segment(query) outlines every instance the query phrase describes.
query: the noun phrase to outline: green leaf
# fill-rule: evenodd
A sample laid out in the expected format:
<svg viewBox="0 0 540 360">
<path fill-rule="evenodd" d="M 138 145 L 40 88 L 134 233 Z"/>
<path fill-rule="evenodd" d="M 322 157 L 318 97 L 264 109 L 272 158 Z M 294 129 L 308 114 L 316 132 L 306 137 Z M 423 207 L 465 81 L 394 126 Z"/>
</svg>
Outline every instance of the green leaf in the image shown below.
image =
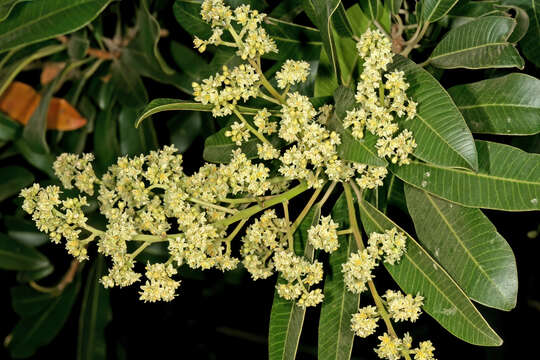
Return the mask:
<svg viewBox="0 0 540 360">
<path fill-rule="evenodd" d="M 422 2 L 421 17 L 424 22 L 435 22 L 439 20 L 443 17 L 457 4 L 458 0 L 426 0 Z"/>
<path fill-rule="evenodd" d="M 204 105 L 197 102 L 174 99 L 161 98 L 152 100 L 146 107 L 139 112 L 136 122 L 136 126 L 138 127 L 144 119 L 154 114 L 165 111 L 176 111 L 180 110 L 197 111 L 202 111 L 207 112 L 211 111 L 214 106 L 210 104 Z M 240 113 L 250 115 L 255 115 L 259 109 L 242 106 L 237 106 L 237 109 Z M 272 113 L 278 113 L 275 111 L 269 111 Z"/>
<path fill-rule="evenodd" d="M 15 147 L 25 159 L 31 165 L 47 174 L 51 178 L 55 177 L 55 175 L 52 167 L 55 160 L 55 158 L 52 154 L 48 153 L 34 152 L 36 151 L 32 150 L 25 139 L 21 138 L 14 142 Z"/>
<path fill-rule="evenodd" d="M 449 95 L 436 79 L 415 63 L 397 54 L 389 68 L 390 71 L 395 69 L 404 71 L 406 80 L 410 85 L 407 93 L 410 98 L 418 103 L 417 115 L 413 120 L 403 121 L 402 125 L 412 131 L 417 145 L 414 155 L 422 160 L 444 166 L 465 167 L 477 169 L 478 165 L 477 155 L 472 135 L 459 111 Z"/>
<path fill-rule="evenodd" d="M 38 49 L 30 55 L 19 60 L 18 60 L 0 71 L 0 95 L 2 95 L 9 85 L 13 80 L 19 73 L 24 68 L 33 61 L 39 59 L 43 57 L 49 56 L 65 49 L 67 47 L 64 45 L 51 45 Z"/>
<path fill-rule="evenodd" d="M 526 153 L 516 148 L 498 143 L 483 141 L 476 141 L 479 161 L 479 169 L 477 173 L 461 169 L 446 168 L 440 166 L 413 161 L 407 166 L 391 166 L 391 171 L 405 182 L 448 200 L 466 206 L 512 211 L 540 210 L 540 155 Z"/>
<path fill-rule="evenodd" d="M 13 140 L 20 135 L 22 130 L 22 126 L 18 123 L 12 120 L 8 117 L 2 113 L 0 113 L 0 140 L 5 142 Z"/>
<path fill-rule="evenodd" d="M 42 254 L 33 248 L 22 244 L 12 239 L 5 235 L 0 233 L 0 268 L 7 270 L 16 270 L 20 271 L 31 270 L 37 270 L 49 266 L 50 264 L 49 260 Z"/>
<path fill-rule="evenodd" d="M 367 234 L 375 232 L 379 233 L 395 227 L 407 235 L 406 252 L 398 264 L 394 265 L 384 264 L 391 276 L 406 293 L 423 295 L 424 299 L 423 310 L 430 315 L 446 329 L 455 336 L 474 345 L 491 346 L 498 346 L 502 345 L 502 340 L 491 328 L 463 291 L 446 271 L 409 235 L 373 206 L 365 201 L 360 201 L 359 204 L 362 223 Z"/>
<path fill-rule="evenodd" d="M 188 77 L 190 82 L 199 82 L 211 72 L 210 68 L 205 59 L 197 54 L 193 49 L 175 41 L 171 41 L 170 48 L 171 55 L 173 58 L 176 64 L 181 71 L 181 76 Z"/>
<path fill-rule="evenodd" d="M 510 310 L 516 306 L 518 284 L 516 262 L 511 248 L 489 220 L 479 209 L 463 207 L 433 196 L 426 192 L 407 185 L 405 191 L 409 212 L 414 222 L 416 232 L 421 243 L 430 253 L 448 272 L 470 298 L 484 305 L 504 310 Z"/>
<path fill-rule="evenodd" d="M 529 19 L 529 26 L 526 34 L 520 41 L 520 50 L 528 60 L 538 67 L 540 67 L 540 43 L 538 40 L 540 37 L 540 0 L 505 0 L 501 3 L 511 5 L 515 5 L 526 11 Z"/>
<path fill-rule="evenodd" d="M 175 146 L 181 154 L 186 151 L 197 137 L 200 136 L 203 128 L 203 120 L 200 112 L 193 111 L 185 114 L 181 114 L 172 118 L 167 121 L 167 128 L 169 129 L 170 137 L 170 142 L 175 145 Z"/>
<path fill-rule="evenodd" d="M 524 62 L 514 45 L 507 41 L 516 26 L 516 21 L 511 18 L 500 16 L 487 16 L 475 20 L 450 30 L 435 48 L 428 60 L 430 64 L 436 67 L 449 69 L 458 68 L 479 69 L 493 67 L 497 68 L 516 67 L 523 70 Z"/>
<path fill-rule="evenodd" d="M 199 38 L 208 39 L 212 35 L 212 31 L 210 25 L 203 21 L 200 14 L 201 3 L 196 1 L 177 0 L 174 4 L 173 11 L 175 17 L 180 26 L 186 30 L 189 34 L 198 36 Z"/>
<path fill-rule="evenodd" d="M 88 275 L 83 297 L 79 320 L 79 324 L 77 348 L 77 360 L 91 360 L 106 359 L 107 352 L 106 351 L 105 328 L 111 319 L 111 312 L 109 296 L 109 291 L 103 287 L 99 280 L 105 273 L 106 268 L 104 258 L 100 255 L 95 261 Z"/>
<path fill-rule="evenodd" d="M 111 0 L 49 0 L 47 1 L 33 1 L 19 5 L 9 18 L 0 23 L 0 53 L 22 45 L 26 45 L 53 38 L 59 35 L 70 33 L 83 27 L 92 21 L 109 4 Z"/>
<path fill-rule="evenodd" d="M 295 360 L 306 311 L 307 309 L 296 305 L 294 301 L 285 300 L 279 296 L 276 289 L 274 293 L 274 298 L 271 311 L 270 319 L 268 345 L 269 355 L 269 360 Z M 311 226 L 319 221 L 321 207 L 316 204 L 307 214 L 294 234 L 295 253 L 300 256 L 303 252 L 305 258 L 312 262 L 314 258 L 314 248 L 307 242 L 307 231 Z M 283 280 L 278 278 L 278 282 Z"/>
<path fill-rule="evenodd" d="M 337 78 L 341 80 L 341 75 L 339 66 L 338 57 L 334 41 L 334 35 L 332 29 L 332 16 L 341 5 L 341 0 L 303 0 L 303 5 L 306 12 L 310 12 L 314 15 L 312 19 L 317 27 L 320 31 L 322 41 L 325 51 L 329 58 L 333 73 L 336 74 Z"/>
<path fill-rule="evenodd" d="M 132 157 L 137 155 L 149 153 L 152 150 L 154 150 L 158 148 L 157 136 L 152 122 L 145 122 L 139 127 L 135 129 L 135 121 L 137 116 L 137 112 L 134 108 L 124 107 L 119 111 L 118 120 L 120 153 L 124 156 Z"/>
<path fill-rule="evenodd" d="M 324 300 L 322 304 L 319 325 L 318 348 L 318 360 L 350 360 L 354 338 L 354 334 L 351 328 L 351 316 L 357 312 L 361 296 L 348 291 L 343 279 L 342 264 L 346 262 L 351 253 L 357 251 L 356 243 L 351 235 L 341 235 L 340 240 L 340 247 L 329 256 L 329 270 L 326 274 L 324 284 Z M 347 228 L 349 224 L 347 207 L 344 194 L 337 201 L 332 211 L 332 217 L 335 222 L 339 223 L 341 228 Z"/>
<path fill-rule="evenodd" d="M 111 80 L 115 86 L 115 90 L 119 102 L 124 105 L 130 107 L 139 108 L 148 102 L 148 95 L 141 78 L 133 67 L 129 66 L 121 60 L 114 60 L 111 66 L 111 72 L 112 76 Z"/>
<path fill-rule="evenodd" d="M 328 96 L 332 96 L 334 92 L 338 87 L 338 82 L 335 73 L 333 73 L 332 67 L 324 49 L 321 49 L 320 56 L 314 87 L 314 96 L 319 97 Z"/>
<path fill-rule="evenodd" d="M 341 86 L 335 91 L 334 98 L 336 106 L 336 110 L 329 120 L 327 125 L 329 129 L 337 132 L 341 137 L 341 143 L 337 148 L 339 154 L 341 159 L 351 161 L 358 162 L 374 166 L 384 166 L 387 164 L 385 160 L 378 157 L 375 145 L 377 138 L 370 133 L 366 133 L 363 139 L 359 140 L 353 137 L 350 130 L 344 128 L 342 122 L 347 110 L 351 110 L 354 106 L 355 102 L 354 93 L 351 89 Z"/>
<path fill-rule="evenodd" d="M 32 1 L 30 0 L 0 0 L 0 22 L 4 20 L 8 17 L 15 6 L 20 3 L 27 1 Z"/>
<path fill-rule="evenodd" d="M 16 278 L 18 282 L 23 283 L 27 283 L 31 281 L 35 281 L 44 278 L 53 273 L 54 269 L 54 265 L 50 264 L 49 265 L 35 270 L 19 271 L 17 274 Z"/>
<path fill-rule="evenodd" d="M 26 285 L 22 285 L 10 288 L 11 298 L 11 305 L 16 314 L 23 318 L 31 317 L 43 311 L 51 301 L 55 299 L 56 296 L 52 293 L 45 293 L 39 292 Z"/>
<path fill-rule="evenodd" d="M 310 61 L 319 59 L 320 51 L 322 47 L 321 35 L 318 29 L 306 26 L 296 24 L 283 20 L 267 17 L 264 23 L 264 27 L 270 36 L 274 39 L 279 50 L 279 53 L 269 53 L 262 56 L 267 59 L 280 60 L 292 59 Z"/>
<path fill-rule="evenodd" d="M 516 6 L 508 6 L 503 8 L 512 9 L 515 13 L 516 26 L 508 40 L 508 41 L 512 43 L 516 43 L 522 39 L 526 34 L 528 30 L 529 26 L 529 18 L 527 12 L 521 8 Z"/>
<path fill-rule="evenodd" d="M 382 11 L 382 3 L 378 0 L 367 0 L 361 2 L 361 6 L 364 13 L 368 16 L 371 21 L 374 21 L 378 19 Z"/>
<path fill-rule="evenodd" d="M 34 177 L 32 173 L 25 168 L 20 166 L 8 166 L 0 168 L 0 202 L 14 195 L 19 193 L 20 190 L 30 185 L 34 182 Z"/>
<path fill-rule="evenodd" d="M 117 135 L 116 116 L 117 115 L 113 108 L 114 102 L 113 100 L 109 106 L 110 107 L 99 113 L 96 119 L 95 130 L 93 138 L 94 148 L 94 153 L 96 158 L 95 165 L 95 169 L 98 174 L 104 174 L 109 166 L 116 162 L 118 156 L 120 151 Z"/>
<path fill-rule="evenodd" d="M 36 312 L 32 315 L 23 316 L 14 328 L 11 341 L 8 347 L 13 358 L 23 358 L 32 356 L 38 348 L 49 343 L 54 339 L 65 323 L 70 313 L 80 286 L 80 279 L 78 276 L 75 281 L 67 286 L 64 290 L 61 295 L 52 298 L 50 294 L 32 293 L 32 297 L 25 299 L 27 302 L 33 300 L 36 295 L 38 296 L 37 300 L 41 308 L 39 312 Z"/>
<path fill-rule="evenodd" d="M 540 132 L 540 99 L 538 95 L 540 91 L 540 80 L 525 74 L 513 73 L 505 76 L 452 87 L 448 91 L 465 118 L 472 132 L 488 134 L 509 135 L 533 135 Z"/>
<path fill-rule="evenodd" d="M 67 47 L 68 54 L 72 60 L 80 60 L 85 57 L 90 44 L 89 40 L 87 38 L 85 30 L 81 28 L 81 30 L 73 34 L 69 39 Z"/>
<path fill-rule="evenodd" d="M 388 0 L 390 10 L 391 10 L 392 15 L 396 15 L 398 14 L 402 4 L 403 0 Z"/>
<path fill-rule="evenodd" d="M 37 247 L 42 245 L 49 241 L 48 237 L 45 233 L 38 231 L 37 227 L 33 221 L 27 220 L 20 217 L 12 216 L 4 216 L 4 224 L 7 229 L 7 235 L 11 238 L 24 245 L 31 247 Z"/>
</svg>

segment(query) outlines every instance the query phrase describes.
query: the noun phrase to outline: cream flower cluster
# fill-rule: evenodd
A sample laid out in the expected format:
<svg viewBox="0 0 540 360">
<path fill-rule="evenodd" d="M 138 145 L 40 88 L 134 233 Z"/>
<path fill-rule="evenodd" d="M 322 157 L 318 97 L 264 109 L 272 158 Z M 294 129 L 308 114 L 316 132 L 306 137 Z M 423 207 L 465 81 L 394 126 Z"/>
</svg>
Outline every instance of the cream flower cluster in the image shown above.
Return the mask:
<svg viewBox="0 0 540 360">
<path fill-rule="evenodd" d="M 259 90 L 259 76 L 251 65 L 246 64 L 242 64 L 230 70 L 225 66 L 223 66 L 223 71 L 203 80 L 201 84 L 195 82 L 192 83 L 194 99 L 204 104 L 209 104 L 213 105 L 212 113 L 215 117 L 230 115 L 239 100 L 247 101 L 250 98 L 256 96 Z"/>
<path fill-rule="evenodd" d="M 310 227 L 307 232 L 308 236 L 308 240 L 315 249 L 323 250 L 329 253 L 333 252 L 338 249 L 339 245 L 337 230 L 339 224 L 335 223 L 330 216 L 322 216 L 319 223 Z"/>
<path fill-rule="evenodd" d="M 204 0 L 201 6 L 201 16 L 203 20 L 211 25 L 213 32 L 209 39 L 205 40 L 195 37 L 194 41 L 194 45 L 200 52 L 204 52 L 208 44 L 233 46 L 238 48 L 237 53 L 243 60 L 254 58 L 272 52 L 278 52 L 275 42 L 270 37 L 261 25 L 266 15 L 260 13 L 256 10 L 252 10 L 249 5 L 241 5 L 233 10 L 224 4 L 223 0 Z M 233 43 L 221 40 L 224 32 L 228 30 L 233 38 Z"/>
<path fill-rule="evenodd" d="M 286 60 L 286 62 L 282 65 L 281 70 L 277 72 L 275 77 L 277 82 L 278 87 L 281 89 L 285 89 L 286 87 L 306 81 L 307 77 L 309 74 L 310 65 L 305 61 Z"/>
<path fill-rule="evenodd" d="M 382 336 L 377 336 L 380 342 L 375 351 L 380 359 L 394 360 L 398 360 L 402 358 L 402 353 L 406 352 L 409 354 L 414 354 L 414 360 L 436 360 L 433 354 L 435 349 L 430 340 L 426 341 L 420 342 L 418 348 L 412 348 L 412 338 L 407 332 L 402 339 L 392 336 L 385 332 Z"/>
<path fill-rule="evenodd" d="M 408 85 L 405 80 L 403 71 L 395 70 L 383 75 L 392 59 L 391 42 L 380 30 L 368 30 L 361 37 L 357 45 L 359 53 L 364 62 L 364 68 L 357 86 L 356 99 L 360 106 L 348 111 L 344 121 L 344 126 L 351 129 L 353 137 L 361 140 L 365 135 L 366 130 L 379 137 L 376 145 L 379 157 L 388 157 L 394 163 L 401 165 L 410 163 L 408 155 L 412 153 L 416 145 L 411 132 L 406 130 L 395 136 L 399 129 L 398 123 L 393 122 L 395 116 L 401 117 L 406 115 L 407 119 L 412 119 L 416 114 L 416 103 L 407 97 L 406 92 Z"/>
</svg>

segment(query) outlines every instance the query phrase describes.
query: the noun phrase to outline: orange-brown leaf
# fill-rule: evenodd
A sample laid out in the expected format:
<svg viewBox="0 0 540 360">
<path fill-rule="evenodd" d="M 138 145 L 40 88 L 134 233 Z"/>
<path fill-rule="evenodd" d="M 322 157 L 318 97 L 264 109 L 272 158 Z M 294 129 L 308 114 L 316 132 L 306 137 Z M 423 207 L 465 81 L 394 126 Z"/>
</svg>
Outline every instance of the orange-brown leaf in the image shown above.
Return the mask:
<svg viewBox="0 0 540 360">
<path fill-rule="evenodd" d="M 66 63 L 64 62 L 49 62 L 45 63 L 41 73 L 40 79 L 41 85 L 45 85 L 54 80 L 66 65 Z"/>
<path fill-rule="evenodd" d="M 21 124 L 26 125 L 39 104 L 41 97 L 32 87 L 24 83 L 13 81 L 0 98 L 0 110 L 4 112 Z M 64 99 L 54 97 L 50 102 L 47 115 L 47 129 L 53 129 L 65 131 L 74 130 L 83 126 L 88 122 L 85 118 L 81 116 L 75 108 Z"/>
</svg>

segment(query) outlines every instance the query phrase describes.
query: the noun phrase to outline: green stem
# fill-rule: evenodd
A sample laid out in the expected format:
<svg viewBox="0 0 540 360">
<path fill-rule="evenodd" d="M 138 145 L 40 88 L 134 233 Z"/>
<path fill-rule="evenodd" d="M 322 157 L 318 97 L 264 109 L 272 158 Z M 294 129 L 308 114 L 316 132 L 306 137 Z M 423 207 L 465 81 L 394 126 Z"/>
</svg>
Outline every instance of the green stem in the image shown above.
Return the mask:
<svg viewBox="0 0 540 360">
<path fill-rule="evenodd" d="M 406 48 L 399 54 L 407 58 L 409 54 L 415 47 L 418 44 L 425 34 L 430 24 L 427 20 L 423 25 L 420 31 L 418 32 L 419 27 L 418 26 L 417 30 L 411 39 L 404 43 L 408 44 L 407 45 Z"/>
<path fill-rule="evenodd" d="M 278 204 L 285 200 L 289 200 L 308 190 L 307 182 L 303 181 L 293 188 L 279 195 L 274 197 L 266 202 L 252 206 L 239 212 L 234 215 L 214 223 L 215 226 L 227 226 L 229 225 L 250 217 L 255 214 L 261 211 Z"/>
<path fill-rule="evenodd" d="M 203 206 L 208 208 L 212 208 L 221 211 L 231 214 L 236 214 L 238 211 L 234 209 L 227 208 L 216 204 L 210 203 L 205 201 L 190 197 L 191 198 L 188 198 L 189 201 Z"/>
<path fill-rule="evenodd" d="M 293 234 L 299 226 L 313 205 L 315 201 L 318 197 L 324 186 L 324 185 L 315 190 L 315 191 L 304 208 L 298 216 L 295 221 L 292 225 L 290 229 L 290 233 Z"/>
<path fill-rule="evenodd" d="M 225 240 L 226 245 L 227 249 L 226 251 L 226 255 L 230 255 L 231 249 L 231 245 L 230 247 L 231 242 L 235 237 L 244 225 L 248 220 L 247 218 L 240 221 L 235 228 L 229 235 Z"/>
<path fill-rule="evenodd" d="M 288 246 L 289 251 L 293 252 L 294 254 L 294 239 L 291 232 L 289 227 L 287 232 Z M 288 208 L 288 200 L 286 200 L 282 203 L 286 222 L 287 226 L 290 222 L 290 220 Z"/>
<path fill-rule="evenodd" d="M 252 134 L 253 134 L 260 140 L 264 143 L 269 144 L 267 145 L 273 146 L 269 141 L 252 126 L 251 125 L 236 108 L 233 108 L 233 111 L 238 118 L 245 124 Z"/>
<path fill-rule="evenodd" d="M 352 234 L 353 230 L 350 228 L 346 229 L 337 231 L 337 232 L 338 237 L 339 235 L 343 235 Z"/>
<path fill-rule="evenodd" d="M 254 60 L 250 59 L 249 60 L 250 64 L 254 67 L 256 71 L 259 75 L 261 83 L 266 90 L 277 100 L 282 104 L 284 104 L 285 103 L 284 99 L 279 93 L 269 82 L 262 71 L 260 67 Z"/>
<path fill-rule="evenodd" d="M 266 100 L 275 104 L 281 104 L 280 102 L 272 97 L 268 96 L 261 91 L 259 90 L 258 98 L 259 97 L 260 97 Z"/>
<path fill-rule="evenodd" d="M 151 244 L 151 242 L 145 242 L 137 248 L 134 252 L 130 254 L 131 259 L 135 259 L 143 250 Z"/>
</svg>

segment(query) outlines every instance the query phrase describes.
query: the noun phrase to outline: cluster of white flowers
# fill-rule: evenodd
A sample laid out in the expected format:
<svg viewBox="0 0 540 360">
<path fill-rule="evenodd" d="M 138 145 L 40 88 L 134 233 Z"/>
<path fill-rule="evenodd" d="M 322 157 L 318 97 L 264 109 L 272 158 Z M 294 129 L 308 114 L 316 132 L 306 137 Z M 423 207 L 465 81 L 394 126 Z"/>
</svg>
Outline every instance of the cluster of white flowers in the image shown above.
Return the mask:
<svg viewBox="0 0 540 360">
<path fill-rule="evenodd" d="M 323 250 L 330 253 L 338 249 L 339 246 L 337 230 L 339 224 L 335 223 L 330 216 L 322 216 L 320 220 L 319 224 L 312 226 L 308 229 L 308 239 L 312 246 L 316 249 Z"/>
<path fill-rule="evenodd" d="M 401 117 L 406 114 L 407 119 L 412 119 L 416 114 L 416 103 L 407 97 L 405 92 L 409 86 L 404 79 L 404 72 L 396 70 L 383 75 L 392 59 L 391 42 L 380 30 L 367 30 L 361 37 L 357 45 L 358 51 L 364 62 L 364 66 L 360 81 L 357 86 L 356 100 L 360 105 L 347 113 L 343 123 L 346 128 L 351 127 L 352 135 L 358 139 L 363 139 L 366 130 L 379 137 L 376 145 L 379 157 L 389 157 L 393 163 L 401 165 L 409 163 L 408 155 L 414 151 L 416 144 L 410 131 L 405 130 L 397 136 L 393 136 L 399 129 L 398 123 L 393 122 L 395 116 Z"/>
<path fill-rule="evenodd" d="M 351 327 L 355 334 L 360 337 L 364 338 L 374 333 L 378 325 L 377 323 L 380 318 L 376 307 L 371 305 L 359 309 L 358 313 L 353 314 L 351 321 Z"/>
<path fill-rule="evenodd" d="M 203 80 L 201 84 L 195 82 L 192 84 L 194 99 L 204 104 L 213 104 L 212 112 L 214 116 L 223 116 L 230 115 L 239 100 L 247 101 L 248 99 L 257 95 L 259 90 L 259 75 L 251 65 L 246 64 L 242 64 L 230 70 L 225 66 L 223 66 L 223 71 Z"/>
<path fill-rule="evenodd" d="M 176 281 L 171 278 L 173 275 L 177 274 L 177 270 L 170 264 L 154 263 L 156 264 L 147 264 L 146 269 L 146 274 L 147 280 L 145 284 L 141 286 L 140 299 L 144 301 L 153 302 L 160 300 L 167 301 L 174 299 L 176 290 L 180 284 L 180 281 Z"/>
<path fill-rule="evenodd" d="M 97 180 L 96 176 L 90 163 L 94 160 L 93 154 L 85 154 L 80 157 L 75 154 L 64 153 L 59 156 L 53 165 L 54 172 L 59 178 L 64 188 L 68 189 L 72 189 L 73 187 L 72 183 L 75 182 L 75 187 L 81 191 L 86 193 L 91 196 L 94 194 L 94 184 Z"/>
<path fill-rule="evenodd" d="M 288 250 L 284 250 L 280 249 L 274 253 L 274 261 L 276 270 L 279 271 L 281 276 L 286 282 L 281 282 L 276 285 L 277 291 L 280 296 L 288 300 L 296 300 L 297 305 L 303 307 L 315 306 L 323 300 L 324 296 L 320 288 L 310 290 L 310 287 L 320 282 L 323 277 L 323 270 L 322 263 L 318 261 L 310 262 L 302 257 L 295 255 L 292 249 Z"/>
<path fill-rule="evenodd" d="M 282 66 L 281 70 L 277 72 L 275 77 L 279 88 L 284 89 L 288 86 L 296 84 L 302 82 L 306 81 L 307 77 L 309 74 L 310 65 L 305 61 L 301 61 L 287 60 Z"/>
<path fill-rule="evenodd" d="M 213 32 L 209 39 L 205 40 L 195 37 L 194 42 L 195 48 L 199 49 L 200 52 L 204 52 L 208 44 L 233 46 L 238 48 L 237 53 L 243 60 L 254 58 L 272 52 L 278 52 L 275 42 L 269 36 L 261 24 L 266 15 L 251 9 L 249 5 L 241 5 L 232 11 L 229 6 L 226 6 L 222 0 L 205 0 L 201 6 L 201 16 L 203 20 L 211 25 Z M 233 42 L 223 41 L 222 38 L 225 30 L 231 34 Z"/>
<path fill-rule="evenodd" d="M 380 342 L 375 351 L 380 359 L 394 360 L 398 360 L 402 358 L 403 351 L 409 354 L 414 354 L 414 360 L 436 360 L 433 354 L 435 349 L 430 340 L 426 341 L 420 342 L 418 348 L 412 348 L 412 338 L 407 332 L 402 339 L 392 336 L 385 332 L 382 336 L 377 336 Z"/>
<path fill-rule="evenodd" d="M 368 240 L 368 248 L 371 254 L 378 260 L 380 259 L 380 255 L 384 255 L 384 261 L 392 265 L 398 262 L 406 251 L 406 242 L 407 238 L 405 234 L 399 231 L 394 227 L 394 228 L 387 230 L 383 233 L 371 233 Z"/>
<path fill-rule="evenodd" d="M 398 291 L 387 290 L 383 297 L 386 299 L 388 312 L 392 317 L 394 321 L 408 321 L 415 322 L 421 314 L 421 307 L 423 304 L 423 297 L 419 295 L 414 297 L 409 294 L 405 295 Z"/>
</svg>

